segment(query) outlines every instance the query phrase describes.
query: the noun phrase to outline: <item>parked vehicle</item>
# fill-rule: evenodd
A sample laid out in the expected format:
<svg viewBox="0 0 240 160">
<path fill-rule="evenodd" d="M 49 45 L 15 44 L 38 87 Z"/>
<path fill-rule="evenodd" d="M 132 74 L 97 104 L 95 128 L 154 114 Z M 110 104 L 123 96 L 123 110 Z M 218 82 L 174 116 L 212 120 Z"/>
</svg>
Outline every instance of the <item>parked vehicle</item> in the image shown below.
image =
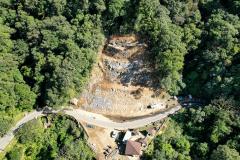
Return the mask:
<svg viewBox="0 0 240 160">
<path fill-rule="evenodd" d="M 86 127 L 91 128 L 95 128 L 95 126 L 94 125 L 86 124 Z"/>
</svg>

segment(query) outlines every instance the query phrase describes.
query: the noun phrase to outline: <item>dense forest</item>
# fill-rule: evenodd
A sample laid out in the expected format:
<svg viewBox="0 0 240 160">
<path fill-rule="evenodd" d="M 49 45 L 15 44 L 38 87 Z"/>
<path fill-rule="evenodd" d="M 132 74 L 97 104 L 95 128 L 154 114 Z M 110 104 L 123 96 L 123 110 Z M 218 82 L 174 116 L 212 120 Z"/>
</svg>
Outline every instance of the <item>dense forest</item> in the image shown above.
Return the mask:
<svg viewBox="0 0 240 160">
<path fill-rule="evenodd" d="M 17 142 L 13 145 L 11 150 L 7 153 L 5 159 L 10 160 L 18 160 L 27 159 L 31 160 L 36 159 L 41 160 L 52 159 L 65 160 L 63 159 L 75 160 L 79 159 L 90 160 L 94 159 L 95 155 L 88 146 L 84 136 L 84 132 L 82 128 L 79 128 L 77 123 L 68 117 L 59 115 L 53 115 L 46 118 L 38 119 L 33 120 L 27 123 L 21 128 L 16 132 L 17 138 Z"/>
<path fill-rule="evenodd" d="M 185 109 L 177 115 L 172 117 L 171 123 L 173 127 L 168 128 L 165 134 L 156 138 L 152 154 L 147 154 L 146 158 L 175 159 L 227 159 L 232 160 L 239 159 L 240 146 L 239 135 L 240 131 L 239 108 L 240 82 L 240 0 L 234 0 L 43 0 L 39 1 L 31 0 L 1 0 L 0 5 L 0 107 L 0 137 L 4 134 L 16 120 L 16 115 L 34 108 L 47 106 L 58 108 L 67 104 L 70 98 L 78 96 L 87 82 L 92 66 L 96 59 L 98 51 L 108 36 L 115 34 L 137 34 L 143 37 L 147 41 L 159 79 L 159 86 L 172 95 L 186 95 L 190 94 L 207 102 L 206 106 Z"/>
<path fill-rule="evenodd" d="M 214 100 L 208 105 L 204 107 L 199 108 L 195 108 L 185 109 L 176 115 L 171 118 L 167 128 L 165 132 L 161 135 L 155 138 L 153 146 L 145 153 L 144 157 L 147 159 L 151 159 L 153 158 L 161 160 L 164 159 L 170 160 L 174 159 L 183 160 L 197 159 L 206 160 L 240 160 L 239 150 L 240 152 L 240 129 L 239 106 L 235 103 L 233 99 L 226 100 L 222 98 Z"/>
</svg>

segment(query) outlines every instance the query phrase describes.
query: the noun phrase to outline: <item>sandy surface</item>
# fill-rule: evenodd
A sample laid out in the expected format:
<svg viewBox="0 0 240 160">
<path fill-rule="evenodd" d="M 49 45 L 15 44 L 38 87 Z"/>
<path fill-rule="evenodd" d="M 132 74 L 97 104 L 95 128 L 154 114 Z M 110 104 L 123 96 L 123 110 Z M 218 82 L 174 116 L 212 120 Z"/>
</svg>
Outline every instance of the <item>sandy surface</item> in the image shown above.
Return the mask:
<svg viewBox="0 0 240 160">
<path fill-rule="evenodd" d="M 101 160 L 105 159 L 105 157 L 103 153 L 104 152 L 104 148 L 107 148 L 108 145 L 112 147 L 113 148 L 117 147 L 115 142 L 114 140 L 110 135 L 112 130 L 100 127 L 94 126 L 94 128 L 90 128 L 86 127 L 87 123 L 83 122 L 81 122 L 81 123 L 85 129 L 89 137 L 88 142 L 92 144 L 96 149 L 97 159 Z"/>
</svg>

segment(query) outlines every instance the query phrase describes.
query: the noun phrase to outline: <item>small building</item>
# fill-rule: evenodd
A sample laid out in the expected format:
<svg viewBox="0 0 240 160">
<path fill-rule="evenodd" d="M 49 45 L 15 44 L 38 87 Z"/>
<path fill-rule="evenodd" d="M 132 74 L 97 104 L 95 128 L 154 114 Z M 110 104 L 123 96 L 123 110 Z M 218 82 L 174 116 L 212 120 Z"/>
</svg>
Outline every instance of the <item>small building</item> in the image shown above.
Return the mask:
<svg viewBox="0 0 240 160">
<path fill-rule="evenodd" d="M 125 155 L 133 156 L 137 156 L 141 155 L 141 143 L 134 141 L 128 140 L 126 146 L 125 151 Z"/>
<path fill-rule="evenodd" d="M 124 136 L 122 141 L 125 143 L 126 143 L 126 141 L 130 139 L 132 135 L 131 131 L 127 131 Z"/>
</svg>

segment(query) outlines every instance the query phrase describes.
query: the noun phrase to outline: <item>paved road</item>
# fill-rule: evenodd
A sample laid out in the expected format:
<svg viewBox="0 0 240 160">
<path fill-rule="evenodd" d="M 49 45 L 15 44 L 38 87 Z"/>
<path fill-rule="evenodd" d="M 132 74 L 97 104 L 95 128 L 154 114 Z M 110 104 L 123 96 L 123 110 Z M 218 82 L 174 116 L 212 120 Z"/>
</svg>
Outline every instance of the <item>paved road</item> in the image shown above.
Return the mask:
<svg viewBox="0 0 240 160">
<path fill-rule="evenodd" d="M 23 118 L 19 121 L 17 123 L 12 129 L 11 128 L 9 132 L 8 130 L 8 133 L 1 138 L 0 139 L 0 151 L 4 150 L 7 145 L 11 142 L 14 137 L 14 132 L 25 123 L 31 120 L 40 116 L 43 116 L 42 112 L 34 111 L 28 114 Z"/>
<path fill-rule="evenodd" d="M 97 114 L 89 112 L 79 109 L 67 110 L 63 112 L 66 112 L 64 113 L 73 117 L 78 121 L 83 121 L 89 124 L 95 125 L 100 127 L 107 128 L 123 130 L 128 129 L 132 129 L 142 127 L 153 122 L 166 118 L 168 115 L 173 114 L 178 111 L 181 107 L 182 106 L 177 106 L 175 107 L 170 109 L 162 113 L 157 114 L 149 117 L 139 119 L 131 121 L 121 122 L 123 123 L 117 122 L 115 122 L 99 114 Z M 15 125 L 4 137 L 0 138 L 0 151 L 4 150 L 14 137 L 14 132 L 25 123 L 33 119 L 44 115 L 42 112 L 34 111 L 28 114 Z"/>
<path fill-rule="evenodd" d="M 79 109 L 65 111 L 66 114 L 71 116 L 75 118 L 78 121 L 83 121 L 87 123 L 105 128 L 118 129 L 120 130 L 131 129 L 142 127 L 153 122 L 166 118 L 168 115 L 173 114 L 179 110 L 180 108 L 181 110 L 181 106 L 177 106 L 175 107 L 170 109 L 162 113 L 161 113 L 148 117 L 135 120 L 123 122 L 115 122 L 101 115 L 87 112 Z"/>
</svg>

